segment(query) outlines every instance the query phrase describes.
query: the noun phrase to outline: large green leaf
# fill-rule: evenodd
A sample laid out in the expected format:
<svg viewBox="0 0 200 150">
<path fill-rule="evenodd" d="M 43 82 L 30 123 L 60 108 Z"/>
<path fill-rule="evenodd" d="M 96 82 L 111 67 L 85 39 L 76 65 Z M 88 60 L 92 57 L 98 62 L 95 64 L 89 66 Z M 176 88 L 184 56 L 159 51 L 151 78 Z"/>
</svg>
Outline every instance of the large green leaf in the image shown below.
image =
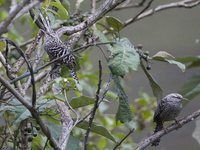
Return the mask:
<svg viewBox="0 0 200 150">
<path fill-rule="evenodd" d="M 72 99 L 70 102 L 71 107 L 75 109 L 76 108 L 87 106 L 93 104 L 94 104 L 95 101 L 94 98 L 93 98 L 86 96 L 82 96 L 73 98 Z M 54 97 L 55 98 L 61 101 L 65 102 L 65 98 L 63 94 L 58 94 L 54 95 Z"/>
<path fill-rule="evenodd" d="M 59 15 L 60 19 L 68 19 L 69 18 L 69 14 L 67 10 L 66 10 L 64 6 L 63 8 L 63 6 L 59 0 L 55 0 L 55 2 L 52 2 L 49 4 L 55 7 L 59 9 L 58 10 L 57 14 Z"/>
<path fill-rule="evenodd" d="M 144 65 L 141 60 L 141 65 L 144 72 L 148 79 L 154 95 L 157 99 L 158 100 L 162 98 L 162 96 L 163 92 L 161 88 L 157 82 L 152 76 L 146 69 L 144 66 Z"/>
<path fill-rule="evenodd" d="M 185 64 L 186 64 L 187 69 L 196 67 L 200 67 L 200 56 L 188 56 L 190 57 L 176 58 L 176 60 Z"/>
<path fill-rule="evenodd" d="M 119 99 L 119 103 L 118 110 L 116 116 L 116 121 L 118 121 L 118 120 L 123 123 L 128 122 L 132 120 L 132 117 L 130 107 L 128 101 L 128 97 L 125 92 L 120 82 L 120 81 L 119 77 L 115 75 L 113 78 L 116 85 L 118 95 Z"/>
<path fill-rule="evenodd" d="M 79 144 L 80 140 L 79 142 L 79 139 L 75 138 L 74 136 L 70 135 L 66 149 L 67 150 L 79 150 L 80 149 Z"/>
<path fill-rule="evenodd" d="M 100 125 L 97 125 L 97 124 L 93 122 L 91 127 L 91 131 L 97 134 L 101 135 L 106 138 L 112 140 L 114 142 L 116 142 L 115 138 L 114 138 L 110 132 L 106 129 L 107 128 Z M 86 121 L 84 121 L 80 123 L 75 126 L 78 127 L 82 129 L 87 130 L 88 128 L 88 124 L 90 124 Z"/>
<path fill-rule="evenodd" d="M 196 75 L 194 76 L 193 76 L 185 83 L 181 89 L 180 93 L 185 97 L 189 99 L 191 99 L 195 97 L 200 94 L 200 75 Z"/>
<path fill-rule="evenodd" d="M 26 119 L 30 117 L 31 115 L 27 108 L 26 109 L 23 105 L 22 107 L 20 101 L 19 103 L 17 99 L 13 99 L 9 104 L 10 104 L 9 106 L 7 105 L 2 104 L 0 108 L 0 114 L 3 115 L 5 113 L 9 116 L 12 116 L 12 118 L 13 119 L 7 121 L 11 121 L 11 124 L 14 125 L 19 124 L 21 121 Z M 11 117 L 8 117 L 10 118 L 11 118 Z"/>
<path fill-rule="evenodd" d="M 20 108 L 19 111 L 18 115 L 16 117 L 13 121 L 13 124 L 17 124 L 21 122 L 23 120 L 30 117 L 31 115 L 29 111 L 30 110 L 28 110 L 25 108 Z"/>
<path fill-rule="evenodd" d="M 122 22 L 118 19 L 114 17 L 110 16 L 106 16 L 106 20 L 109 26 L 113 28 L 114 30 L 119 32 L 123 27 L 124 26 Z"/>
<path fill-rule="evenodd" d="M 94 104 L 95 101 L 94 98 L 89 97 L 85 96 L 79 96 L 81 97 L 72 98 L 72 100 L 70 102 L 71 107 L 75 109 L 76 108 L 87 106 L 93 104 Z"/>
<path fill-rule="evenodd" d="M 183 72 L 184 72 L 186 68 L 184 64 L 180 62 L 179 63 L 176 59 L 175 61 L 175 57 L 168 53 L 164 51 L 159 51 L 159 52 L 155 54 L 152 58 L 154 60 L 162 61 L 167 62 L 170 64 L 174 64 L 178 66 L 182 71 Z"/>
<path fill-rule="evenodd" d="M 140 65 L 140 60 L 139 56 L 134 47 L 128 40 L 127 38 L 122 38 L 112 45 L 108 44 L 106 45 L 109 51 L 111 52 L 112 58 L 109 59 L 109 67 L 114 77 L 113 76 L 116 86 L 118 92 L 117 92 L 119 99 L 119 105 L 118 110 L 116 116 L 116 121 L 125 122 L 129 122 L 132 118 L 130 108 L 128 101 L 128 98 L 120 82 L 120 78 L 119 80 L 118 76 L 123 76 L 130 70 L 128 69 L 137 70 L 139 63 Z M 97 29 L 95 29 L 95 34 L 99 37 L 102 42 L 109 42 L 108 38 L 101 32 Z"/>
<path fill-rule="evenodd" d="M 113 74 L 119 76 L 123 76 L 130 71 L 129 70 L 129 69 L 133 70 L 137 70 L 140 62 L 139 56 L 134 47 L 127 38 L 121 38 L 123 39 L 118 39 L 111 49 L 109 49 L 111 52 L 111 56 L 109 59 L 108 64 L 110 69 Z"/>
</svg>

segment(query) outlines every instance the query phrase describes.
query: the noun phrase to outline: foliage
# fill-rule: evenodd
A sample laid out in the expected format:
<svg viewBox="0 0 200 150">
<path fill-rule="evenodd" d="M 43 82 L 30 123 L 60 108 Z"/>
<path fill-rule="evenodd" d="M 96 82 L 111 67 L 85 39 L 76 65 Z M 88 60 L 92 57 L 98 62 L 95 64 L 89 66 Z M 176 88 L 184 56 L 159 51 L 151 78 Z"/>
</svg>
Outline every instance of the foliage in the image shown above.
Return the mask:
<svg viewBox="0 0 200 150">
<path fill-rule="evenodd" d="M 99 88 L 101 91 L 99 96 L 102 101 L 98 105 L 98 109 L 91 127 L 91 132 L 89 140 L 89 149 L 112 149 L 125 135 L 130 129 L 135 128 L 135 131 L 140 132 L 152 125 L 153 111 L 156 106 L 157 100 L 163 97 L 163 91 L 160 85 L 145 66 L 150 61 L 154 61 L 157 63 L 163 62 L 175 65 L 183 72 L 193 69 L 199 69 L 200 65 L 200 56 L 177 58 L 165 51 L 159 51 L 154 55 L 150 54 L 144 55 L 139 52 L 144 51 L 131 43 L 129 39 L 125 37 L 121 37 L 119 33 L 125 26 L 118 18 L 111 16 L 104 16 L 84 33 L 84 37 L 80 41 L 86 42 L 95 40 L 93 44 L 99 42 L 106 43 L 104 47 L 108 50 L 100 48 L 105 58 L 105 64 L 103 70 L 103 86 Z M 95 94 L 99 80 L 96 65 L 90 58 L 94 57 L 94 48 L 87 48 L 88 51 L 76 54 L 78 61 L 77 73 L 81 84 L 77 84 L 69 75 L 67 67 L 61 67 L 61 77 L 53 80 L 47 87 L 47 92 L 39 96 L 40 88 L 44 86 L 47 76 L 46 72 L 49 68 L 43 70 L 44 76 L 35 82 L 37 91 L 37 103 L 35 107 L 42 119 L 50 130 L 53 137 L 57 140 L 61 133 L 62 122 L 60 121 L 61 115 L 57 108 L 57 101 L 64 102 L 69 107 L 73 120 L 83 118 L 93 110 L 97 95 Z M 3 121 L 0 127 L 0 134 L 2 138 L 0 140 L 0 149 L 7 147 L 18 149 L 22 147 L 24 139 L 31 140 L 27 143 L 31 143 L 32 149 L 51 149 L 51 145 L 30 112 L 0 83 L 0 101 L 1 106 L 0 111 Z M 70 15 L 70 1 L 46 0 L 42 4 L 41 13 L 49 18 L 52 28 L 57 28 L 63 25 L 77 25 L 85 19 L 83 14 Z M 26 52 L 31 48 L 32 44 L 24 44 L 27 39 L 35 38 L 38 32 L 39 32 L 34 23 L 28 15 L 23 15 L 8 32 L 3 35 L 21 46 L 22 50 Z M 138 97 L 134 98 L 130 98 L 126 92 L 126 86 L 123 81 L 130 71 L 138 72 L 139 69 L 142 69 L 148 80 L 154 96 L 144 92 L 140 92 Z M 20 71 L 13 72 L 14 76 L 9 76 L 7 64 L 17 68 L 16 64 L 19 60 L 20 56 L 13 47 L 7 47 L 7 43 L 2 39 L 0 42 L 0 56 L 6 57 L 6 65 L 0 62 L 0 74 L 10 81 L 15 78 L 20 76 L 27 72 L 27 65 L 21 65 Z M 89 120 L 87 118 L 75 125 L 70 135 L 67 147 L 70 150 L 76 150 L 83 149 L 83 144 L 86 130 L 88 129 Z M 38 73 L 34 75 L 35 77 L 40 73 L 38 69 L 48 61 L 47 55 L 43 53 L 43 46 L 44 40 L 42 39 L 37 44 L 32 53 L 27 55 L 33 67 Z M 200 94 L 200 75 L 196 74 L 184 83 L 180 91 L 187 98 L 192 99 Z M 18 84 L 14 84 L 15 89 L 20 91 L 27 102 L 31 102 L 31 90 L 30 77 L 20 80 L 21 89 L 17 89 Z M 129 150 L 136 146 L 136 141 L 129 136 L 119 148 Z M 28 38 L 17 30 L 18 25 L 28 28 L 25 30 L 30 30 Z M 4 20 L 8 15 L 8 10 L 2 10 L 0 13 L 0 21 Z M 80 8 L 84 1 L 78 0 L 76 3 L 76 10 Z M 113 82 L 105 81 L 111 73 Z M 118 107 L 116 113 L 112 109 L 117 101 Z M 61 90 L 60 94 L 55 94 L 54 87 Z M 61 38 L 66 41 L 71 38 L 66 35 Z M 6 5 L 4 0 L 0 0 L 0 5 Z M 76 43 L 75 48 L 82 46 L 81 43 Z M 72 114 L 75 110 L 78 115 Z M 97 55 L 95 59 L 101 59 Z M 131 104 L 129 100 L 134 100 Z M 147 82 L 144 86 L 148 86 Z M 109 114 L 110 110 L 113 114 Z"/>
</svg>

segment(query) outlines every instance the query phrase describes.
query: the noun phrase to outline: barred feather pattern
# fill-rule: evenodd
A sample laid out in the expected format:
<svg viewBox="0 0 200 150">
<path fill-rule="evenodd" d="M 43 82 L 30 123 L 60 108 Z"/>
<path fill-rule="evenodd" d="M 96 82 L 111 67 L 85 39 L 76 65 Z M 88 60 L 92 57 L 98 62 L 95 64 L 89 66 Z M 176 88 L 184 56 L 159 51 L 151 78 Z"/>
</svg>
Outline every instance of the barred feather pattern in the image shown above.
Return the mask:
<svg viewBox="0 0 200 150">
<path fill-rule="evenodd" d="M 66 64 L 69 69 L 69 72 L 72 77 L 78 82 L 78 79 L 76 73 L 74 71 L 75 65 L 76 67 L 75 56 L 71 53 L 70 46 L 65 45 L 57 36 L 58 35 L 51 33 L 53 34 L 45 33 L 45 39 L 44 48 L 45 50 L 48 54 L 51 59 L 54 59 L 59 58 L 65 55 L 67 56 L 63 58 L 59 61 L 59 63 L 64 64 Z"/>
</svg>

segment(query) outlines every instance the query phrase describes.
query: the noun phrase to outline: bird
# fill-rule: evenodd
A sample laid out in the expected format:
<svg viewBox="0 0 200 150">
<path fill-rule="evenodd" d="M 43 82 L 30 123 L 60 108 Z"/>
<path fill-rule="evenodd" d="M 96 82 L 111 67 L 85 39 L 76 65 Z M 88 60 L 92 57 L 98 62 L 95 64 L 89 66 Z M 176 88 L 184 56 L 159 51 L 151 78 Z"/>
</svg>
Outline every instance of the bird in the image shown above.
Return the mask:
<svg viewBox="0 0 200 150">
<path fill-rule="evenodd" d="M 187 99 L 183 97 L 183 96 L 177 93 L 172 93 L 167 95 L 159 101 L 157 108 L 155 110 L 153 120 L 156 124 L 156 126 L 154 132 L 155 133 L 163 129 L 163 123 L 167 121 L 171 121 L 175 120 L 177 123 L 176 118 L 178 116 L 182 109 L 182 101 Z M 160 141 L 160 138 L 152 142 L 151 146 L 158 146 Z"/>
<path fill-rule="evenodd" d="M 35 22 L 36 24 L 41 30 L 44 34 L 44 49 L 47 53 L 49 56 L 50 60 L 57 59 L 61 57 L 63 57 L 62 58 L 52 64 L 51 72 L 50 72 L 52 77 L 56 77 L 60 76 L 59 71 L 60 65 L 63 64 L 67 66 L 69 70 L 69 72 L 72 78 L 78 83 L 79 83 L 78 78 L 74 70 L 75 70 L 76 64 L 75 55 L 74 55 L 72 50 L 73 46 L 74 45 L 69 42 L 67 43 L 62 42 L 57 32 L 52 29 L 51 27 L 49 17 L 48 19 L 47 15 L 45 20 L 43 16 L 40 12 L 37 19 L 35 16 L 33 11 L 32 9 L 29 11 L 31 16 Z"/>
<path fill-rule="evenodd" d="M 58 61 L 59 63 L 64 64 L 68 67 L 70 75 L 76 80 L 78 84 L 79 82 L 77 76 L 74 70 L 74 69 L 76 66 L 75 56 L 72 53 L 69 46 L 63 43 L 59 38 L 54 32 L 50 32 L 52 33 L 50 34 L 47 32 L 45 32 L 45 36 L 44 49 L 47 53 L 48 54 L 50 59 L 53 60 L 51 59 L 59 58 L 65 56 L 65 57 Z M 60 65 L 57 64 L 53 64 L 52 70 L 55 69 L 56 71 L 56 67 Z"/>
</svg>

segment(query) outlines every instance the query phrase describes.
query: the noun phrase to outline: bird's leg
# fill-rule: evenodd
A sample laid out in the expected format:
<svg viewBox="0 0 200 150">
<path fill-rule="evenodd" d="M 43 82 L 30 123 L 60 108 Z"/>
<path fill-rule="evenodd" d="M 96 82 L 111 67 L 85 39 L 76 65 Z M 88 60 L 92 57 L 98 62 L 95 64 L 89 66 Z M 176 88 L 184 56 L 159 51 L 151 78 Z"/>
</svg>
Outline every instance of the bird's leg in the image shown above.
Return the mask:
<svg viewBox="0 0 200 150">
<path fill-rule="evenodd" d="M 57 63 L 53 63 L 51 66 L 50 76 L 52 80 L 53 79 L 60 77 L 60 73 L 59 68 L 60 70 L 60 65 Z"/>
<path fill-rule="evenodd" d="M 176 125 L 177 124 L 178 125 L 177 129 L 182 127 L 182 126 L 177 118 L 174 119 Z"/>
<path fill-rule="evenodd" d="M 168 133 L 168 129 L 167 128 L 163 128 L 164 132 L 167 133 Z"/>
</svg>

